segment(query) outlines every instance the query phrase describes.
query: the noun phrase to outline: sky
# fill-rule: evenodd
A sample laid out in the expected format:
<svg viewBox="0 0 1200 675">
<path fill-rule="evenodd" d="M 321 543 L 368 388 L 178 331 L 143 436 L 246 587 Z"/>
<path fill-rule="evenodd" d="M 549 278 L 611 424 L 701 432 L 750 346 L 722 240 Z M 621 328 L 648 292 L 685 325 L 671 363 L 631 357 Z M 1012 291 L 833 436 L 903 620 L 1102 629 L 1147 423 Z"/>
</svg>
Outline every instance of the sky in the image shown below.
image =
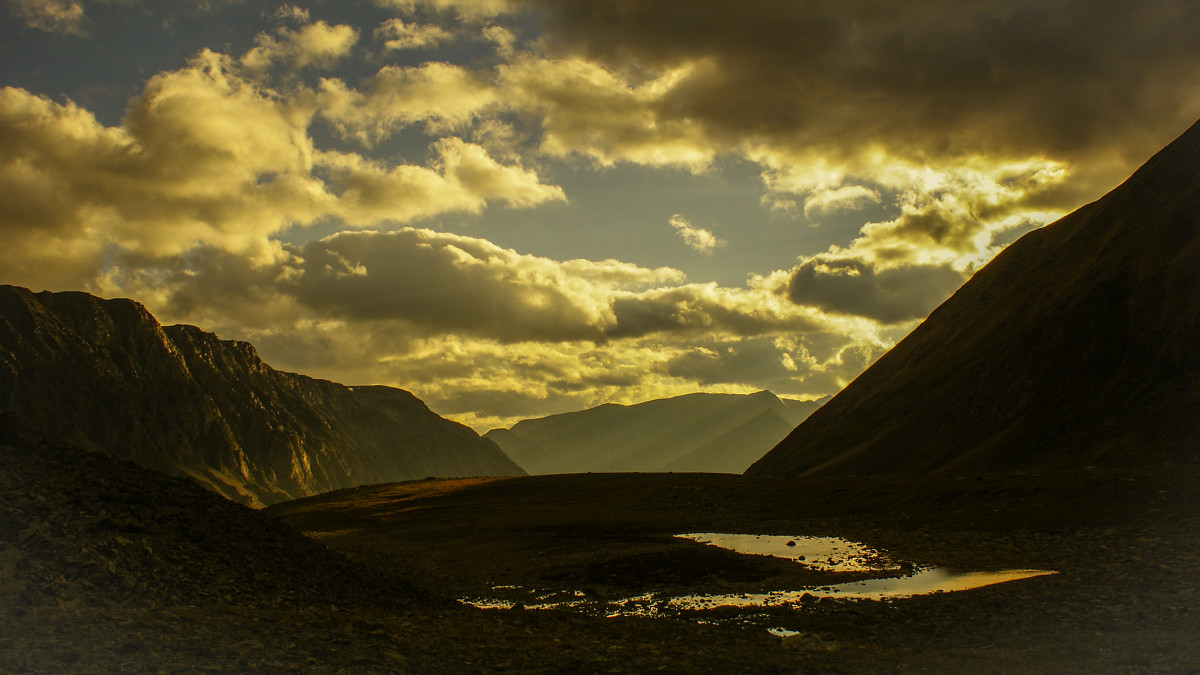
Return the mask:
<svg viewBox="0 0 1200 675">
<path fill-rule="evenodd" d="M 350 384 L 387 384 L 410 390 L 440 414 L 483 431 L 529 417 L 696 392 L 756 392 L 808 399 L 835 393 L 899 340 L 1009 242 L 1105 194 L 1200 117 L 1200 3 L 1190 0 L 789 0 L 318 0 L 283 4 L 242 0 L 3 0 L 0 32 L 0 283 L 136 299 L 165 324 L 190 322 L 227 339 L 250 340 L 273 367 Z"/>
</svg>

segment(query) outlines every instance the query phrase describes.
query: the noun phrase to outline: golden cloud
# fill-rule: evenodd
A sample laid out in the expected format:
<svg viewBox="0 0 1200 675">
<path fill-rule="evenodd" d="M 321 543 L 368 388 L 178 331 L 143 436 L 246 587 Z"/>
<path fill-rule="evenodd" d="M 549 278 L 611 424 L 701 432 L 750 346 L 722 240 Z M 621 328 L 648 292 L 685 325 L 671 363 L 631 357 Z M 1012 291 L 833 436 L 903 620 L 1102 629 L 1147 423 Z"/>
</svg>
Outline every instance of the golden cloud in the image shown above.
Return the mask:
<svg viewBox="0 0 1200 675">
<path fill-rule="evenodd" d="M 292 69 L 317 68 L 329 68 L 349 55 L 358 39 L 358 29 L 345 25 L 330 25 L 323 21 L 318 21 L 293 30 L 283 27 L 278 28 L 273 35 L 263 33 L 256 37 L 256 46 L 241 57 L 241 65 L 252 72 L 263 73 L 277 63 Z"/>
<path fill-rule="evenodd" d="M 342 136 L 354 138 L 367 147 L 399 130 L 414 123 L 426 123 L 434 132 L 460 128 L 473 120 L 483 111 L 494 105 L 499 94 L 491 83 L 465 68 L 440 62 L 429 62 L 417 67 L 386 66 L 364 83 L 365 92 L 348 88 L 341 80 L 327 79 L 321 82 L 316 101 L 320 116 L 331 124 Z"/>
<path fill-rule="evenodd" d="M 392 18 L 383 22 L 374 32 L 374 36 L 378 39 L 384 39 L 384 51 L 394 51 L 425 48 L 432 47 L 453 37 L 451 33 L 436 25 L 409 23 L 397 18 Z"/>
<path fill-rule="evenodd" d="M 413 14 L 419 9 L 428 9 L 438 12 L 447 12 L 466 20 L 480 20 L 489 18 L 513 11 L 519 4 L 518 0 L 374 0 L 376 5 L 397 11 L 407 15 Z"/>
<path fill-rule="evenodd" d="M 726 242 L 716 237 L 711 231 L 693 226 L 689 221 L 680 214 L 675 214 L 667 221 L 687 246 L 698 252 L 708 255 L 717 247 L 725 244 Z"/>
<path fill-rule="evenodd" d="M 678 166 L 701 170 L 709 165 L 719 150 L 706 136 L 704 129 L 686 117 L 671 117 L 661 113 L 662 98 L 694 68 L 688 65 L 659 73 L 644 81 L 632 81 L 593 62 L 577 58 L 552 60 L 523 56 L 498 68 L 496 78 L 507 107 L 537 117 L 541 130 L 540 151 L 554 157 L 584 156 L 606 167 L 620 161 L 653 166 Z"/>
<path fill-rule="evenodd" d="M 433 143 L 430 166 L 390 165 L 351 153 L 316 150 L 308 133 L 318 96 L 283 96 L 244 75 L 237 60 L 204 50 L 184 68 L 155 75 L 129 104 L 121 126 L 107 128 L 74 102 L 60 103 L 10 87 L 0 92 L 0 207 L 7 213 L 2 228 L 11 244 L 0 255 L 6 264 L 54 287 L 92 287 L 101 274 L 102 250 L 111 264 L 119 256 L 176 257 L 198 246 L 212 246 L 271 263 L 280 248 L 271 239 L 285 230 L 334 218 L 361 228 L 456 211 L 477 212 L 493 201 L 517 208 L 565 199 L 561 188 L 542 184 L 534 171 L 494 161 L 483 148 L 450 136 Z M 38 271 L 54 249 L 72 252 L 60 272 Z"/>
</svg>

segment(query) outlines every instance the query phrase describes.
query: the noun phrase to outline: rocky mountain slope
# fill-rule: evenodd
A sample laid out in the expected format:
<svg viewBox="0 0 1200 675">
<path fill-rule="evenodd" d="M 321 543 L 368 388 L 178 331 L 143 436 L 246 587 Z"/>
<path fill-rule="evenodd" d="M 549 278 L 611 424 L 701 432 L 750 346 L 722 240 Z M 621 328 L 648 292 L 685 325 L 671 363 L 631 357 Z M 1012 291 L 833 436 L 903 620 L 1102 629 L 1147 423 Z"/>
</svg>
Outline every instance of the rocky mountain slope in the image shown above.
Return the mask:
<svg viewBox="0 0 1200 675">
<path fill-rule="evenodd" d="M 783 400 L 766 391 L 750 395 L 714 394 L 692 394 L 628 406 L 609 404 L 582 411 L 522 421 L 510 428 L 489 431 L 484 437 L 495 442 L 513 459 L 532 474 L 587 472 L 664 471 L 687 472 L 740 472 L 785 436 L 824 401 Z"/>
<path fill-rule="evenodd" d="M 352 387 L 275 370 L 260 360 L 252 344 L 222 340 L 193 326 L 161 326 L 141 305 L 129 300 L 103 300 L 84 293 L 34 293 L 19 287 L 0 286 L 0 430 L 9 435 L 42 437 L 85 448 L 101 450 L 167 473 L 190 476 L 234 500 L 261 505 L 344 487 L 433 476 L 512 475 L 523 473 L 500 449 L 465 426 L 440 418 L 409 392 L 386 387 Z"/>
<path fill-rule="evenodd" d="M 1200 228 L 1200 127 L 1199 123 L 1151 159 L 1128 180 L 1101 199 L 1015 242 L 978 273 L 906 338 L 812 416 L 747 472 L 760 475 L 908 473 L 1136 465 L 1200 460 Z"/>
<path fill-rule="evenodd" d="M 106 454 L 40 443 L 0 445 L 0 575 L 0 603 L 9 606 L 52 606 L 67 603 L 145 608 L 214 602 L 224 604 L 309 605 L 351 601 L 401 607 L 420 599 L 405 581 L 357 567 L 321 545 L 262 513 L 225 500 L 186 479 L 169 477 Z"/>
</svg>

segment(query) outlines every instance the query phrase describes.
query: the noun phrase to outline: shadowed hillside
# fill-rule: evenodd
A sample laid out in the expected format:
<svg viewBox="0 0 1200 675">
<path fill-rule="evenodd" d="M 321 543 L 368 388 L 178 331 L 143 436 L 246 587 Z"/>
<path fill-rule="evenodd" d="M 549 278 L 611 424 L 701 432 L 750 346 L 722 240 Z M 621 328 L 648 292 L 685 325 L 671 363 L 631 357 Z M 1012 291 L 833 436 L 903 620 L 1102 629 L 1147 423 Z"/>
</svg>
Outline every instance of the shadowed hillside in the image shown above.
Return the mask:
<svg viewBox="0 0 1200 675">
<path fill-rule="evenodd" d="M 718 394 L 692 394 L 628 406 L 609 404 L 582 411 L 519 422 L 510 429 L 491 430 L 486 435 L 529 472 L 536 474 L 627 471 L 728 472 L 738 473 L 772 447 L 824 401 L 783 400 L 766 391 L 748 395 Z"/>
<path fill-rule="evenodd" d="M 1137 465 L 1166 462 L 1194 462 L 1200 455 L 1200 225 L 1200 123 L 1156 155 L 1120 187 L 1053 224 L 1022 237 L 979 272 L 911 334 L 818 411 L 747 472 L 758 475 L 909 473 Z"/>
<path fill-rule="evenodd" d="M 0 290 L 0 432 L 51 438 L 82 447 L 99 449 L 155 469 L 194 478 L 234 500 L 260 505 L 344 487 L 433 476 L 514 475 L 523 472 L 496 447 L 465 426 L 440 418 L 409 392 L 386 387 L 351 387 L 275 370 L 263 363 L 249 342 L 224 341 L 193 326 L 161 326 L 140 304 L 127 300 L 102 300 L 83 293 L 36 293 L 5 285 Z"/>
</svg>

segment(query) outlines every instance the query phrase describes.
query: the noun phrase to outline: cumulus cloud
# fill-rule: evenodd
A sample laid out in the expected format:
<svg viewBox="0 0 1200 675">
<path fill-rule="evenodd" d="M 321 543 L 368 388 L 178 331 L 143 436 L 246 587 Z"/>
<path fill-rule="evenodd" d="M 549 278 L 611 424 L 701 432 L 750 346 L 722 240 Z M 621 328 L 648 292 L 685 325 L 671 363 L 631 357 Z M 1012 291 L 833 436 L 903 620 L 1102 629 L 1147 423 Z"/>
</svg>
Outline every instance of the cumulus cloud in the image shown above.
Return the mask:
<svg viewBox="0 0 1200 675">
<path fill-rule="evenodd" d="M 188 68 L 151 77 L 141 95 L 130 102 L 123 126 L 112 128 L 100 125 L 91 114 L 70 103 L 57 104 L 19 89 L 5 88 L 0 105 L 0 128 L 8 149 L 0 165 L 10 182 L 5 186 L 12 211 L 37 213 L 36 229 L 63 233 L 153 255 L 176 253 L 205 240 L 247 251 L 290 222 L 307 220 L 329 198 L 318 181 L 310 176 L 311 146 L 304 132 L 305 117 L 267 97 L 228 73 L 225 58 L 205 51 Z M 45 186 L 43 193 L 12 193 L 18 184 L 32 182 Z"/>
<path fill-rule="evenodd" d="M 674 214 L 668 221 L 670 225 L 687 246 L 698 252 L 705 254 L 711 254 L 716 247 L 725 244 L 723 240 L 718 239 L 711 231 L 693 226 L 689 221 L 680 214 Z"/>
<path fill-rule="evenodd" d="M 259 34 L 256 39 L 256 46 L 241 57 L 241 64 L 250 71 L 262 73 L 277 63 L 293 69 L 316 68 L 328 68 L 349 55 L 358 39 L 358 29 L 347 25 L 330 25 L 323 21 L 318 21 L 293 30 L 283 27 L 278 28 L 273 34 Z"/>
<path fill-rule="evenodd" d="M 720 150 L 706 135 L 705 130 L 689 118 L 661 114 L 664 96 L 694 69 L 689 65 L 654 73 L 649 79 L 631 77 L 582 58 L 546 59 L 525 55 L 497 68 L 496 80 L 506 106 L 527 115 L 535 115 L 541 129 L 540 151 L 554 157 L 582 156 L 604 166 L 627 162 L 660 167 L 673 166 L 701 170 L 707 167 Z"/>
<path fill-rule="evenodd" d="M 354 323 L 386 321 L 406 324 L 410 333 L 424 335 L 457 334 L 504 343 L 586 341 L 595 344 L 654 337 L 666 340 L 710 337 L 735 338 L 810 332 L 848 332 L 819 313 L 796 306 L 785 297 L 785 277 L 757 278 L 741 289 L 710 284 L 686 284 L 680 271 L 666 267 L 651 269 L 613 260 L 555 260 L 505 249 L 483 239 L 413 228 L 385 232 L 344 232 L 300 245 L 286 245 L 269 263 L 253 263 L 241 257 L 215 250 L 196 251 L 174 263 L 175 267 L 142 283 L 172 290 L 159 299 L 174 315 L 204 312 L 205 296 L 213 308 L 234 305 L 233 295 L 249 299 L 247 306 L 276 305 L 304 308 L 310 314 Z"/>
<path fill-rule="evenodd" d="M 291 290 L 302 304 L 345 319 L 399 319 L 435 332 L 468 333 L 507 342 L 542 340 L 556 341 L 600 340 L 614 320 L 607 298 L 616 288 L 675 278 L 679 273 L 671 269 L 647 270 L 612 261 L 602 262 L 574 261 L 562 263 L 501 248 L 485 240 L 410 228 L 388 233 L 344 233 L 309 243 L 295 250 L 299 273 Z"/>
<path fill-rule="evenodd" d="M 235 59 L 205 50 L 183 68 L 150 77 L 142 93 L 131 101 L 120 127 L 103 126 L 91 113 L 70 102 L 61 103 L 11 87 L 0 91 L 0 205 L 7 213 L 2 226 L 10 245 L 0 255 L 12 269 L 27 268 L 38 278 L 54 277 L 54 286 L 85 286 L 98 277 L 100 264 L 112 264 L 118 254 L 160 257 L 181 255 L 198 246 L 211 246 L 266 261 L 279 253 L 275 237 L 285 230 L 335 219 L 360 228 L 457 211 L 478 212 L 493 201 L 518 209 L 565 198 L 560 187 L 542 184 L 536 172 L 494 160 L 482 147 L 449 136 L 432 144 L 429 165 L 395 165 L 344 152 L 316 150 L 307 129 L 315 112 L 308 97 L 285 98 L 242 74 Z M 69 253 L 60 273 L 36 272 L 55 249 Z"/>
<path fill-rule="evenodd" d="M 333 151 L 318 151 L 315 157 L 316 162 L 329 173 L 330 186 L 338 191 L 337 215 L 352 224 L 369 224 L 385 220 L 406 221 L 447 212 L 479 212 L 491 201 L 501 201 L 512 207 L 527 207 L 550 201 L 560 201 L 566 199 L 561 188 L 542 184 L 535 172 L 498 163 L 481 147 L 450 136 L 436 142 L 432 148 L 434 157 L 430 167 L 408 165 L 390 166 L 356 154 Z"/>
<path fill-rule="evenodd" d="M 330 123 L 342 137 L 354 138 L 367 147 L 411 124 L 423 123 L 434 133 L 463 127 L 496 102 L 499 94 L 493 85 L 479 75 L 465 68 L 441 62 L 428 62 L 416 67 L 386 66 L 365 81 L 360 89 L 351 89 L 341 80 L 327 79 L 322 81 L 317 97 L 320 116 Z"/>
</svg>

